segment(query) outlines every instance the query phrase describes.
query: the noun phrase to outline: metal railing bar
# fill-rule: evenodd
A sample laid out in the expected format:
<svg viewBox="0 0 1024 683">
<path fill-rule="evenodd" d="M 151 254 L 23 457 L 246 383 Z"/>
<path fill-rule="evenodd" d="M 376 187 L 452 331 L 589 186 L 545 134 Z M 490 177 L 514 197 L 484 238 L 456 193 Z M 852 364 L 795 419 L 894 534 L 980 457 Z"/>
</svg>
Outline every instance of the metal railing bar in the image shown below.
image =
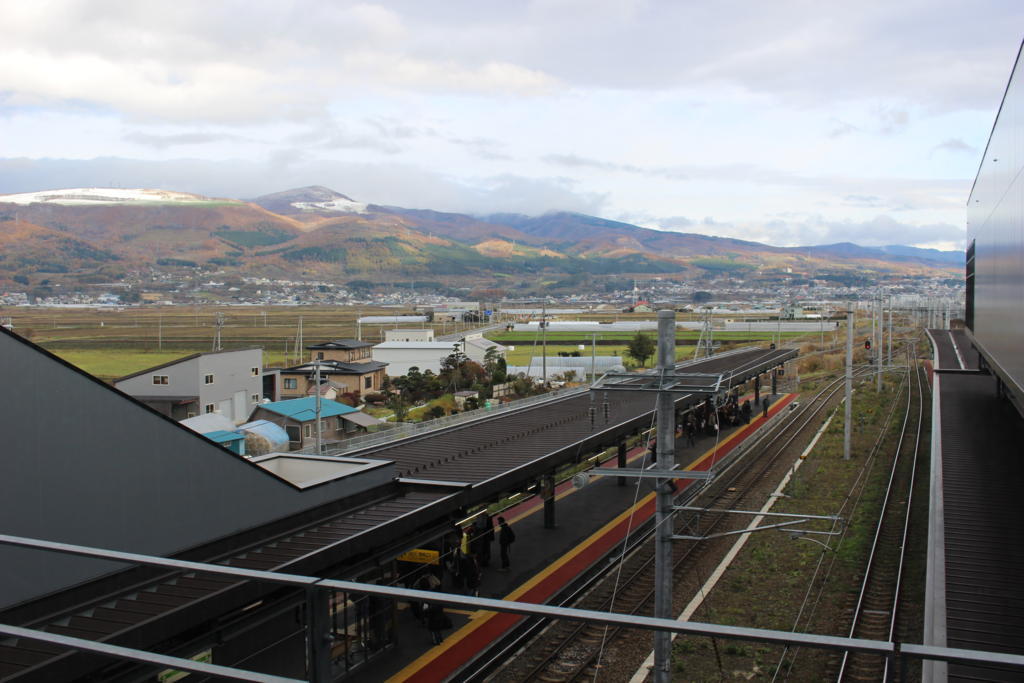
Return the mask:
<svg viewBox="0 0 1024 683">
<path fill-rule="evenodd" d="M 82 650 L 121 659 L 157 665 L 176 670 L 185 671 L 241 681 L 254 681 L 262 683 L 303 683 L 303 679 L 297 679 L 264 674 L 248 670 L 218 665 L 99 642 L 4 624 L 0 624 L 0 633 L 9 636 L 44 642 L 77 650 Z"/>
</svg>

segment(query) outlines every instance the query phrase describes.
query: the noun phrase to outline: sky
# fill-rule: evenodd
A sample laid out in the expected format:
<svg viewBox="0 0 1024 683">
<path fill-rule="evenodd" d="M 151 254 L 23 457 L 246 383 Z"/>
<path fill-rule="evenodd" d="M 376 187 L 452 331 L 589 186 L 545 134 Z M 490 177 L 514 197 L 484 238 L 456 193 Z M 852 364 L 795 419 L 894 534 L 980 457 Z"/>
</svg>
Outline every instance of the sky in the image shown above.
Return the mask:
<svg viewBox="0 0 1024 683">
<path fill-rule="evenodd" d="M 1024 4 L 1016 0 L 701 1 L 667 0 L 401 0 L 377 2 L 258 0 L 230 1 L 0 0 L 0 194 L 72 187 L 152 187 L 240 199 L 306 185 L 324 185 L 362 202 L 477 214 L 576 211 L 651 228 L 741 238 L 784 247 L 852 241 L 862 245 L 903 244 L 944 249 L 963 249 L 966 201 L 1022 39 Z"/>
</svg>

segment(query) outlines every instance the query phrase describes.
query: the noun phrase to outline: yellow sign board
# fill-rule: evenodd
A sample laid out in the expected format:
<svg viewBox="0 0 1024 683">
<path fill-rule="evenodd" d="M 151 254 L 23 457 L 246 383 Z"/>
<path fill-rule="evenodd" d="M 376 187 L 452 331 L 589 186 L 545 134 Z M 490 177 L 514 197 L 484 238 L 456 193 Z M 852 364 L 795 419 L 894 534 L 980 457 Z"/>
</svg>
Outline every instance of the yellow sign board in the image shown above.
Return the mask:
<svg viewBox="0 0 1024 683">
<path fill-rule="evenodd" d="M 413 549 L 399 555 L 397 559 L 402 561 L 435 565 L 439 563 L 439 552 L 434 550 L 424 549 Z"/>
</svg>

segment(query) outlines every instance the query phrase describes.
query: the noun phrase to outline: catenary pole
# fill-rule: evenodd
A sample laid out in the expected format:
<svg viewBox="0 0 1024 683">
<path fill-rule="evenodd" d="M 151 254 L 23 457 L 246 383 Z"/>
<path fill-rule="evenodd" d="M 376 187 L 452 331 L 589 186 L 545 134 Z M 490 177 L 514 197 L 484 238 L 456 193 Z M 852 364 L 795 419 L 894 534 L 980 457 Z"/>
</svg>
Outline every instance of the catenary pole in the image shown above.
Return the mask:
<svg viewBox="0 0 1024 683">
<path fill-rule="evenodd" d="M 542 304 L 541 332 L 542 336 L 542 377 L 543 387 L 547 389 L 547 367 L 546 344 L 546 329 L 547 325 L 546 318 L 546 302 Z"/>
<path fill-rule="evenodd" d="M 893 300 L 891 295 L 889 296 L 888 335 L 888 353 L 887 364 L 891 369 L 893 362 Z"/>
<path fill-rule="evenodd" d="M 883 336 L 883 324 L 884 319 L 883 308 L 883 300 L 880 293 L 876 300 L 877 334 L 877 338 L 874 343 L 874 354 L 876 370 L 876 391 L 880 393 L 882 388 L 882 376 Z"/>
<path fill-rule="evenodd" d="M 656 498 L 655 617 L 672 618 L 672 581 L 673 489 L 671 479 L 657 479 L 656 484 Z M 656 451 L 658 468 L 664 470 L 672 468 L 675 464 L 674 446 L 675 436 L 675 407 L 672 392 L 663 389 L 657 395 L 656 411 L 657 423 L 657 436 Z M 658 312 L 658 361 L 657 372 L 663 377 L 674 371 L 675 351 L 675 311 L 664 309 Z M 671 633 L 659 631 L 654 634 L 655 661 L 653 675 L 654 683 L 670 683 L 671 645 Z"/>
<path fill-rule="evenodd" d="M 318 456 L 323 454 L 322 442 L 321 419 L 321 386 L 320 359 L 314 360 L 315 376 L 315 398 L 316 442 L 316 453 Z"/>
<path fill-rule="evenodd" d="M 852 384 L 853 360 L 853 333 L 854 315 L 852 310 L 847 310 L 847 335 L 845 389 L 844 428 L 844 459 L 849 460 L 851 456 Z"/>
</svg>

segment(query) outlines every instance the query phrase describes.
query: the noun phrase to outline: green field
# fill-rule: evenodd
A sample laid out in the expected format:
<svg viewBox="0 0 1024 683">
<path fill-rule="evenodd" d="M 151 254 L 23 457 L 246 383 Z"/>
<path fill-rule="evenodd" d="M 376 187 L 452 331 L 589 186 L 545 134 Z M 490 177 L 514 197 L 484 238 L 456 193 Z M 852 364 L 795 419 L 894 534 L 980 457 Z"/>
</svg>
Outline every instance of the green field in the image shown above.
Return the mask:
<svg viewBox="0 0 1024 683">
<path fill-rule="evenodd" d="M 501 331 L 486 336 L 503 344 L 515 344 L 539 342 L 541 335 L 536 331 L 510 332 Z M 765 340 L 774 339 L 777 335 L 771 332 L 724 331 L 714 331 L 714 340 L 730 341 L 749 340 Z M 568 341 L 589 344 L 595 332 L 550 331 L 545 335 L 549 344 Z M 626 343 L 634 337 L 637 332 L 597 332 L 597 341 L 610 341 Z M 700 330 L 677 330 L 676 335 L 677 342 L 692 340 L 695 344 L 700 335 Z M 784 340 L 798 338 L 809 334 L 802 332 L 785 332 L 781 335 Z M 643 333 L 653 338 L 656 334 L 655 329 Z"/>
<path fill-rule="evenodd" d="M 10 317 L 18 333 L 97 377 L 108 380 L 136 372 L 189 354 L 212 351 L 218 312 L 224 316 L 221 338 L 222 349 L 262 348 L 264 367 L 283 367 L 308 359 L 308 352 L 295 353 L 300 319 L 302 324 L 301 347 L 337 338 L 360 338 L 373 344 L 383 340 L 384 330 L 394 326 L 363 325 L 357 330 L 356 318 L 369 315 L 409 315 L 415 312 L 390 308 L 300 307 L 149 306 L 123 309 L 96 309 L 0 308 L 0 318 Z M 487 336 L 500 344 L 516 347 L 507 356 L 509 365 L 529 365 L 532 356 L 537 364 L 541 353 L 541 336 L 534 332 L 506 332 L 502 328 Z M 593 333 L 560 331 L 547 333 L 547 356 L 576 351 L 585 357 L 590 355 Z M 634 332 L 598 332 L 597 355 L 623 355 Z M 724 344 L 772 341 L 772 333 L 716 332 L 713 339 Z M 677 359 L 691 358 L 700 332 L 690 330 L 677 332 Z M 449 323 L 434 323 L 436 335 L 474 327 Z M 783 333 L 784 342 L 802 338 L 817 342 L 818 334 Z"/>
<path fill-rule="evenodd" d="M 357 331 L 356 319 L 362 316 L 414 314 L 411 310 L 323 307 L 146 307 L 121 309 L 82 309 L 0 308 L 0 318 L 10 317 L 17 333 L 82 369 L 103 379 L 112 379 L 193 353 L 212 351 L 218 312 L 225 316 L 221 332 L 222 349 L 263 348 L 265 367 L 284 366 L 300 362 L 295 353 L 300 317 L 302 324 L 302 347 L 338 338 L 354 338 L 360 333 L 363 340 L 375 343 L 383 340 L 383 330 L 393 326 L 362 325 Z M 438 334 L 455 331 L 452 323 L 435 325 Z M 302 350 L 301 360 L 308 360 L 308 351 Z"/>
</svg>

